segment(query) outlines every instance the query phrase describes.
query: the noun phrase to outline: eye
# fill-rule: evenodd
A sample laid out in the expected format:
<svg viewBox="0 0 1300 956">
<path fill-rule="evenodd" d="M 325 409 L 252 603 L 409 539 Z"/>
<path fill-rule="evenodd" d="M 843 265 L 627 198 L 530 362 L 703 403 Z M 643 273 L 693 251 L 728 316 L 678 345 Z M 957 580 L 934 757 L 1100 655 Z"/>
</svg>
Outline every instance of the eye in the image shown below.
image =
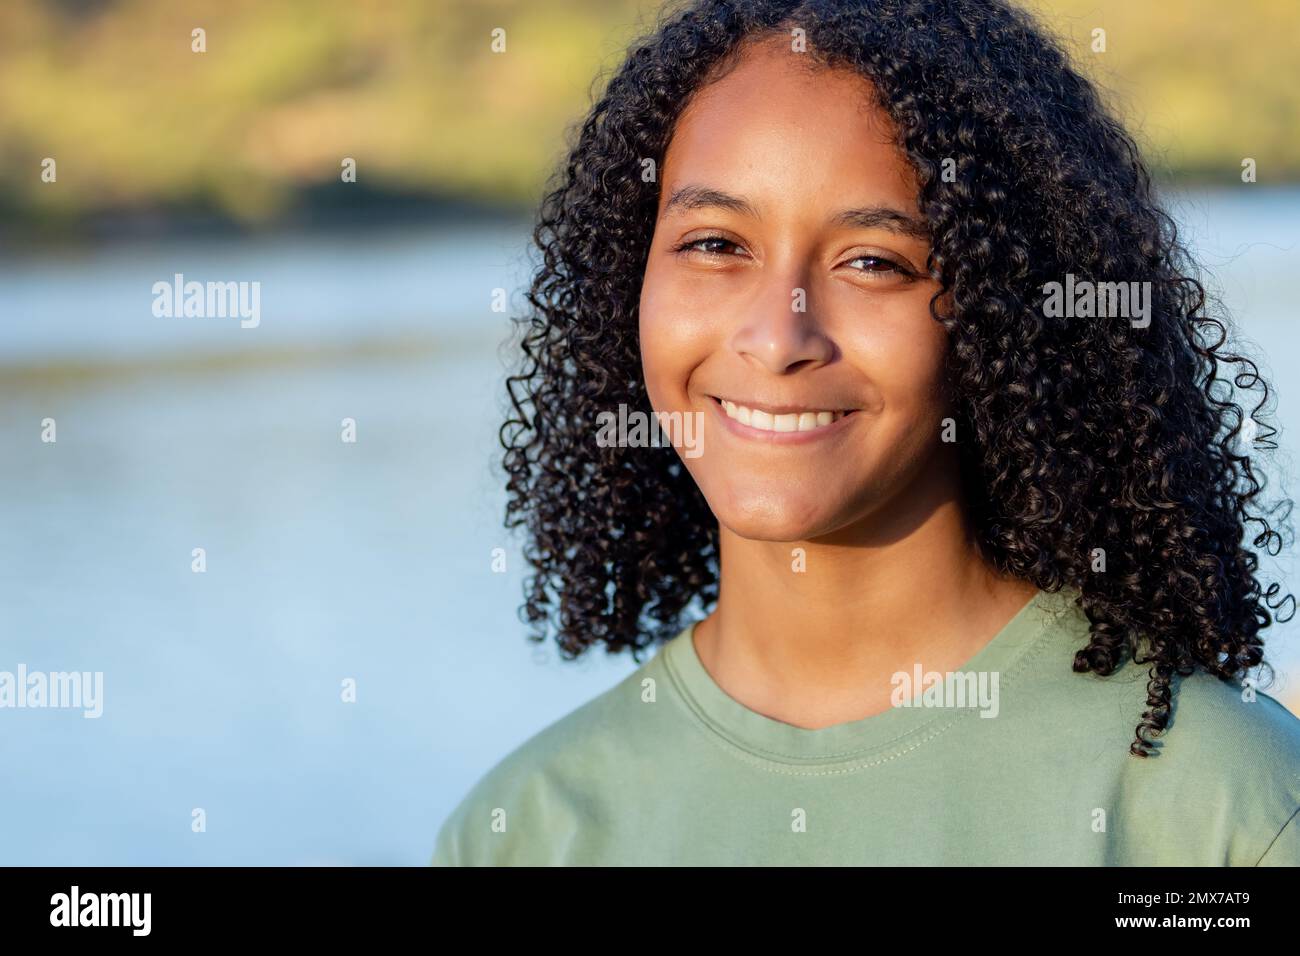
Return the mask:
<svg viewBox="0 0 1300 956">
<path fill-rule="evenodd" d="M 740 249 L 739 244 L 720 235 L 712 235 L 689 240 L 674 247 L 674 252 L 680 253 L 689 252 L 697 252 L 707 255 L 728 255 L 731 248 Z"/>
<path fill-rule="evenodd" d="M 892 273 L 909 278 L 913 277 L 912 271 L 892 260 L 876 255 L 856 256 L 847 263 L 856 271 L 872 274 L 888 275 Z M 852 266 L 853 263 L 864 263 L 862 267 Z"/>
</svg>

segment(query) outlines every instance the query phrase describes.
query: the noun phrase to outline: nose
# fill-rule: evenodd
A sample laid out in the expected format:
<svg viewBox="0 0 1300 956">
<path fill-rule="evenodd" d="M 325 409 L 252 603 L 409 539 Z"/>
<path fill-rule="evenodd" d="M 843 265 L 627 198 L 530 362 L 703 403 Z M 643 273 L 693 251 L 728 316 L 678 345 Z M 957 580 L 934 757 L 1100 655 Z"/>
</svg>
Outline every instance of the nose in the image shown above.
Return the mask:
<svg viewBox="0 0 1300 956">
<path fill-rule="evenodd" d="M 774 374 L 785 374 L 801 367 L 825 364 L 833 358 L 836 347 L 816 319 L 810 300 L 810 290 L 787 273 L 787 277 L 763 283 L 732 338 L 731 346 L 738 354 L 756 361 Z"/>
</svg>

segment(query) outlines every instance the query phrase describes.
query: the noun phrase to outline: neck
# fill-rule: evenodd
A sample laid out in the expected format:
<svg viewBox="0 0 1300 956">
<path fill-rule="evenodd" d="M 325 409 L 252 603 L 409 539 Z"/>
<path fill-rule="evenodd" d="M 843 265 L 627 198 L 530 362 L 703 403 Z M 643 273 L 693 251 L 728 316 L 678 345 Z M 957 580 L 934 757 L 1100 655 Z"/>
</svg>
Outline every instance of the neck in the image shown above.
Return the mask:
<svg viewBox="0 0 1300 956">
<path fill-rule="evenodd" d="M 722 527 L 720 535 L 720 590 L 716 611 L 695 628 L 695 647 L 704 667 L 727 694 L 754 711 L 795 726 L 814 729 L 879 714 L 890 707 L 891 677 L 920 663 L 925 670 L 956 671 L 1003 628 L 1037 591 L 1033 584 L 996 575 L 977 553 L 957 489 L 911 489 L 909 506 L 877 509 L 883 514 L 830 536 L 799 542 L 771 542 L 742 539 Z"/>
</svg>

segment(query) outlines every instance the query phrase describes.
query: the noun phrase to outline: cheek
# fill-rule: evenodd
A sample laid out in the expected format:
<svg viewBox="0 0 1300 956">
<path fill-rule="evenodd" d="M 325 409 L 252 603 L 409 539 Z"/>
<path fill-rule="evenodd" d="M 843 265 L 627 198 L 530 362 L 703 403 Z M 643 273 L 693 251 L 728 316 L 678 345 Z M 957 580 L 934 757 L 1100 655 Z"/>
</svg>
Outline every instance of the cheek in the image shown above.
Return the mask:
<svg viewBox="0 0 1300 956">
<path fill-rule="evenodd" d="M 912 427 L 938 418 L 944 406 L 943 382 L 947 343 L 946 331 L 923 310 L 900 303 L 899 309 L 878 315 L 846 344 L 846 351 L 851 351 L 854 363 L 872 384 L 882 412 L 899 427 Z"/>
<path fill-rule="evenodd" d="M 690 373 L 708 354 L 710 347 L 709 330 L 689 290 L 681 288 L 668 280 L 652 267 L 648 267 L 644 278 L 638 311 L 639 337 L 643 372 L 652 404 L 656 409 L 683 405 Z"/>
<path fill-rule="evenodd" d="M 918 334 L 914 327 L 908 335 L 896 337 L 887 344 L 884 350 L 889 359 L 888 382 L 893 389 L 909 394 L 916 405 L 930 405 L 940 401 L 946 346 L 946 338 L 941 328 L 927 319 L 924 331 Z"/>
</svg>

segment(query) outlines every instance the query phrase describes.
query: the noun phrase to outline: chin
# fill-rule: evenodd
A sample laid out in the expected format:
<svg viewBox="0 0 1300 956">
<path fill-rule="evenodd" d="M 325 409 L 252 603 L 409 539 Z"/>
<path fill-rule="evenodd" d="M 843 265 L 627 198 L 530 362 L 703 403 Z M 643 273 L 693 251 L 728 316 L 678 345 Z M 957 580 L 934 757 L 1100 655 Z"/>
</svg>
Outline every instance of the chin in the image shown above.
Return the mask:
<svg viewBox="0 0 1300 956">
<path fill-rule="evenodd" d="M 749 540 L 777 542 L 791 542 L 804 541 L 829 532 L 840 526 L 835 510 L 828 507 L 826 500 L 820 496 L 813 500 L 787 495 L 756 494 L 749 497 L 732 491 L 727 502 L 716 502 L 708 498 L 710 507 L 720 524 L 739 537 Z"/>
</svg>

